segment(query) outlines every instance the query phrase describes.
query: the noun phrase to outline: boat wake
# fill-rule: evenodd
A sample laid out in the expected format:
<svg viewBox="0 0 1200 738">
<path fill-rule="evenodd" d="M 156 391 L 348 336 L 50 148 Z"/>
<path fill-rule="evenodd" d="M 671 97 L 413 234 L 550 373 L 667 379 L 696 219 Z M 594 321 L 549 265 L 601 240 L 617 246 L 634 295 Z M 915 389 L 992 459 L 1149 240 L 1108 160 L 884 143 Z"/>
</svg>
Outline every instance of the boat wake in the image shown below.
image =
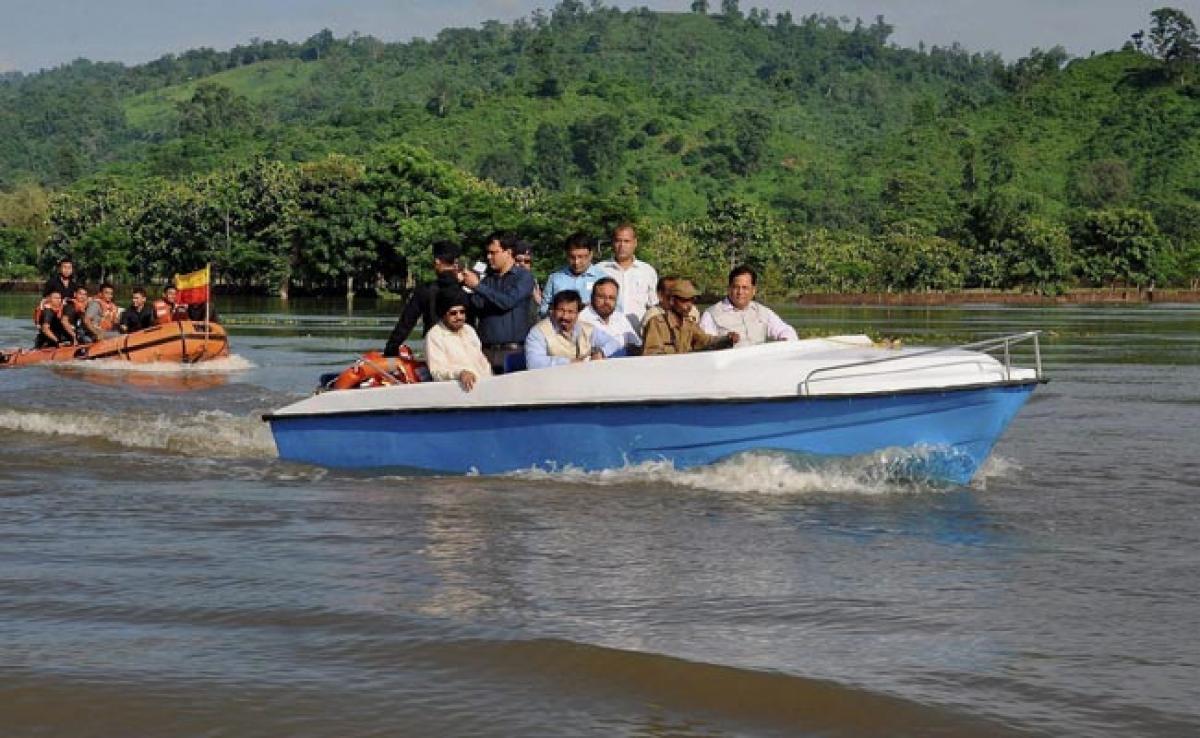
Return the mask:
<svg viewBox="0 0 1200 738">
<path fill-rule="evenodd" d="M 256 364 L 245 358 L 236 354 L 192 364 L 184 364 L 177 362 L 160 362 L 138 363 L 116 359 L 106 359 L 81 362 L 59 363 L 52 365 L 57 369 L 83 373 L 118 373 L 195 376 L 235 374 L 256 368 Z"/>
<path fill-rule="evenodd" d="M 141 449 L 153 449 L 196 456 L 231 459 L 275 459 L 275 446 L 268 428 L 257 416 L 239 417 L 223 411 L 209 410 L 184 415 L 150 414 L 110 415 L 84 412 L 45 412 L 7 409 L 0 411 L 0 431 L 7 431 L 94 440 Z"/>
<path fill-rule="evenodd" d="M 616 469 L 590 472 L 570 467 L 555 470 L 531 469 L 510 473 L 510 477 L 603 486 L 633 484 L 666 484 L 703 490 L 739 494 L 790 495 L 819 494 L 889 495 L 947 491 L 957 487 L 938 480 L 940 470 L 953 461 L 953 455 L 932 447 L 905 449 L 889 449 L 854 457 L 818 457 L 776 452 L 747 452 L 711 465 L 678 470 L 668 461 L 643 462 Z M 1007 476 L 1021 468 L 1014 462 L 993 457 L 979 473 L 972 487 L 983 489 L 988 479 Z"/>
</svg>

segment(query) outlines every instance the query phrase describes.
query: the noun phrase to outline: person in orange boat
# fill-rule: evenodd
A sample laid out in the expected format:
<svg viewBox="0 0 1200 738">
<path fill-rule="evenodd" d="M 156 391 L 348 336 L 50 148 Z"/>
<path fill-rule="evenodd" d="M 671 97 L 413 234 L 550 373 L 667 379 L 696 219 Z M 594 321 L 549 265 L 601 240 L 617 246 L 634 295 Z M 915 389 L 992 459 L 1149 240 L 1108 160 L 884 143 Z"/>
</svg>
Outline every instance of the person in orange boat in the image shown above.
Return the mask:
<svg viewBox="0 0 1200 738">
<path fill-rule="evenodd" d="M 188 305 L 177 303 L 178 289 L 173 285 L 167 285 L 163 290 L 161 299 L 155 301 L 153 305 L 155 320 L 158 324 L 164 324 L 176 321 L 189 319 Z"/>
<path fill-rule="evenodd" d="M 86 287 L 80 285 L 75 288 L 72 297 L 64 302 L 62 316 L 62 322 L 65 328 L 70 334 L 72 342 L 77 345 L 91 342 L 84 329 L 83 322 L 88 300 L 88 292 Z"/>
<path fill-rule="evenodd" d="M 137 286 L 132 292 L 131 305 L 122 312 L 118 327 L 119 332 L 124 334 L 139 331 L 152 326 L 156 323 L 154 310 L 147 303 L 147 297 L 145 289 Z"/>
<path fill-rule="evenodd" d="M 63 299 L 67 299 L 73 295 L 75 288 L 79 286 L 81 280 L 74 274 L 73 263 L 71 257 L 64 257 L 58 262 L 57 271 L 45 284 L 43 290 L 43 297 L 48 297 L 51 292 L 57 291 Z"/>
<path fill-rule="evenodd" d="M 93 341 L 97 341 L 107 337 L 115 330 L 118 322 L 119 310 L 114 300 L 114 286 L 108 283 L 103 283 L 100 287 L 96 295 L 90 300 L 84 313 L 83 330 L 87 337 Z"/>
<path fill-rule="evenodd" d="M 67 330 L 63 320 L 63 301 L 61 293 L 52 290 L 44 302 L 38 322 L 38 333 L 35 340 L 35 348 L 40 349 L 71 345 L 73 342 L 71 333 Z"/>
</svg>

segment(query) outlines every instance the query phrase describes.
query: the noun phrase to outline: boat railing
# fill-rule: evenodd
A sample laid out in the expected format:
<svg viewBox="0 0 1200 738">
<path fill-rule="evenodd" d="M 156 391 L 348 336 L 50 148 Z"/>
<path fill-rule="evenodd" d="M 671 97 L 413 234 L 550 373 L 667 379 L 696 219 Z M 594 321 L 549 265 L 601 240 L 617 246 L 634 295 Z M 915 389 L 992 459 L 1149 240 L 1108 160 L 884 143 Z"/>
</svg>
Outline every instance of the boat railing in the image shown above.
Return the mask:
<svg viewBox="0 0 1200 738">
<path fill-rule="evenodd" d="M 875 359 L 863 360 L 817 368 L 809 372 L 801 383 L 802 395 L 811 395 L 811 383 L 846 378 L 845 374 L 834 376 L 820 376 L 855 368 L 881 365 L 921 357 L 957 351 L 969 350 L 990 355 L 1000 352 L 1003 356 L 994 356 L 1002 365 L 1006 380 L 1011 380 L 1013 347 L 1031 341 L 1037 381 L 1043 381 L 1043 368 L 1040 350 L 1040 331 L 1027 331 L 958 345 L 932 348 Z M 940 368 L 974 362 L 956 357 L 945 362 L 922 367 L 923 369 Z"/>
</svg>

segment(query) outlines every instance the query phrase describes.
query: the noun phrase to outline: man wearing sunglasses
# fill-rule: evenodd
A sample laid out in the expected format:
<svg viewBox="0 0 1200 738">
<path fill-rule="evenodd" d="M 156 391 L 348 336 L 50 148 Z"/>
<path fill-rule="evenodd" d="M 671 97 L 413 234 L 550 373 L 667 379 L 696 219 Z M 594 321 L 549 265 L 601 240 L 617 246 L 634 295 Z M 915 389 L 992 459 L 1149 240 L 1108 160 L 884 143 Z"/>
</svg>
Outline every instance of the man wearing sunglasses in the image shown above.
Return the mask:
<svg viewBox="0 0 1200 738">
<path fill-rule="evenodd" d="M 472 327 L 467 324 L 467 307 L 464 292 L 452 287 L 441 290 L 435 297 L 440 320 L 425 336 L 425 353 L 430 373 L 435 381 L 458 381 L 464 391 L 470 392 L 479 380 L 492 375 L 490 363 L 483 353 L 480 339 Z"/>
</svg>

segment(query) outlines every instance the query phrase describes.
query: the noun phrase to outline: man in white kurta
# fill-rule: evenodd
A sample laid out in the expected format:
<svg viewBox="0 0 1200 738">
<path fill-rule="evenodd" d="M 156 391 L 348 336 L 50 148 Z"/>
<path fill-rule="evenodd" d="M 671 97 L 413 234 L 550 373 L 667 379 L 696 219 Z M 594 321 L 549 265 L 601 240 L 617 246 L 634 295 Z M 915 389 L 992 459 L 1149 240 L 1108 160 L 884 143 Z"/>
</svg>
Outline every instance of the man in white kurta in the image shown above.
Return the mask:
<svg viewBox="0 0 1200 738">
<path fill-rule="evenodd" d="M 796 331 L 769 308 L 753 300 L 756 293 L 757 275 L 750 267 L 741 266 L 734 269 L 730 274 L 727 297 L 704 312 L 699 321 L 700 328 L 709 334 L 719 336 L 736 333 L 742 337 L 737 347 L 760 344 L 768 341 L 799 340 Z"/>
<path fill-rule="evenodd" d="M 619 301 L 619 292 L 617 283 L 612 277 L 604 277 L 593 285 L 591 304 L 580 313 L 579 320 L 599 327 L 609 335 L 621 342 L 624 347 L 615 356 L 640 355 L 641 337 L 626 316 L 616 309 Z"/>
<path fill-rule="evenodd" d="M 435 381 L 458 381 L 465 391 L 471 391 L 478 380 L 492 375 L 490 363 L 483 353 L 480 340 L 473 328 L 466 323 L 466 305 L 461 293 L 447 290 L 438 294 L 437 303 L 440 319 L 425 337 L 425 353 L 430 373 Z"/>
<path fill-rule="evenodd" d="M 658 276 L 654 267 L 636 258 L 637 241 L 636 232 L 631 225 L 624 224 L 614 229 L 613 238 L 614 259 L 600 262 L 599 267 L 617 282 L 619 290 L 618 310 L 627 318 L 637 333 L 640 333 L 645 313 L 648 308 L 658 304 L 659 300 L 656 291 Z"/>
</svg>

